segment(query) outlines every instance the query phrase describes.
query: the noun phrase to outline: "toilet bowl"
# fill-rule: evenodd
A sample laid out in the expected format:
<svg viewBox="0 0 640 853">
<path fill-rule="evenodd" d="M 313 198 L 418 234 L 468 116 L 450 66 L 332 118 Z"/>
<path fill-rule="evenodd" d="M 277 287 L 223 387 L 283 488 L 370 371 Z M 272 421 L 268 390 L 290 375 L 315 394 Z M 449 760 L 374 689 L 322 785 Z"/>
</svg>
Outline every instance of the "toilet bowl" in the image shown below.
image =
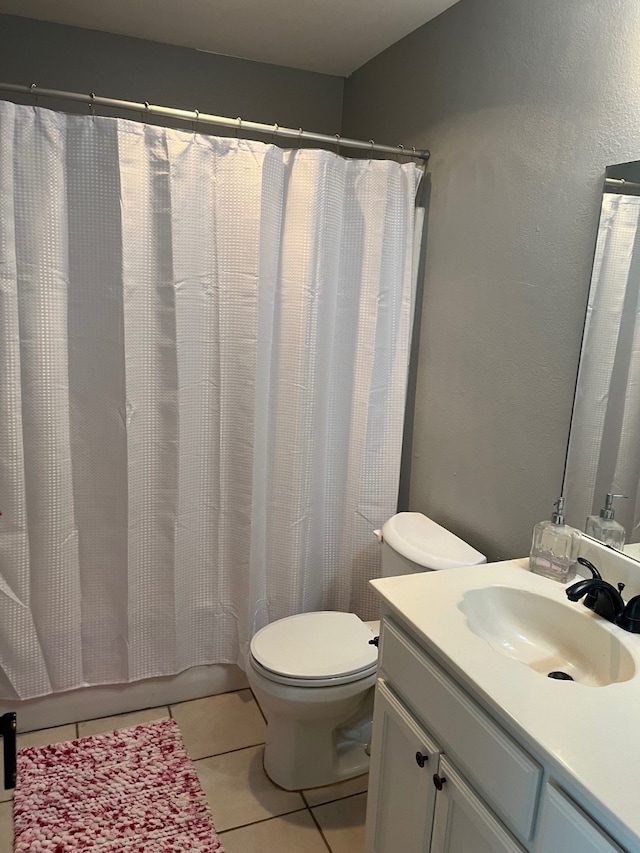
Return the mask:
<svg viewBox="0 0 640 853">
<path fill-rule="evenodd" d="M 376 636 L 373 630 L 354 614 L 329 611 L 321 611 L 297 615 L 279 620 L 259 631 L 252 640 L 247 671 L 248 681 L 268 721 L 264 763 L 267 774 L 277 784 L 289 790 L 317 787 L 366 773 L 369 759 L 364 749 L 370 738 L 373 701 L 373 688 L 376 680 L 377 648 L 371 642 Z"/>
<path fill-rule="evenodd" d="M 296 615 L 278 620 L 258 631 L 251 641 L 246 668 L 248 681 L 267 719 L 267 733 L 264 760 L 266 773 L 277 785 L 288 790 L 299 790 L 332 784 L 367 772 L 369 760 L 367 746 L 370 741 L 377 660 L 376 636 L 379 623 L 365 623 L 355 614 L 330 611 L 321 611 Z M 377 534 L 382 544 L 382 577 L 485 563 L 485 557 L 453 534 L 419 513 L 399 513 L 389 520 Z"/>
</svg>

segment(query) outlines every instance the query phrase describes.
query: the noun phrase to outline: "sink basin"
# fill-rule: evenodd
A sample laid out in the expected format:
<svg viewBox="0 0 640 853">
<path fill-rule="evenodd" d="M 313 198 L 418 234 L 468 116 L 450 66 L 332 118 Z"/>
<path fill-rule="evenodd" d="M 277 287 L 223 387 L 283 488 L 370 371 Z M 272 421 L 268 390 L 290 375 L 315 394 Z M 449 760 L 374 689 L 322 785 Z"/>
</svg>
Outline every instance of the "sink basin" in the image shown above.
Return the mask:
<svg viewBox="0 0 640 853">
<path fill-rule="evenodd" d="M 604 621 L 581 605 L 573 607 L 527 590 L 504 586 L 490 586 L 466 591 L 459 606 L 466 617 L 469 629 L 483 639 L 496 651 L 525 665 L 544 676 L 554 673 L 564 673 L 572 680 L 588 686 L 603 686 L 632 679 L 636 669 L 634 659 L 614 631 L 608 630 Z"/>
</svg>

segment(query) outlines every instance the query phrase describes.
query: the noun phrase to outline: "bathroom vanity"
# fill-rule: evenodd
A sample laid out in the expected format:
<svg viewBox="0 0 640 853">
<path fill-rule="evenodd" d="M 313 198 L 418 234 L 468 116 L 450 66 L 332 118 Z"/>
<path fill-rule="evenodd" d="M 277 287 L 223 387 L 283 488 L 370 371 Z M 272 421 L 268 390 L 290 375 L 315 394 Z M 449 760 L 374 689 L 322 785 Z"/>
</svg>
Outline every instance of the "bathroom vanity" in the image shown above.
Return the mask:
<svg viewBox="0 0 640 853">
<path fill-rule="evenodd" d="M 523 560 L 371 581 L 383 604 L 367 816 L 367 853 L 606 853 L 640 853 L 640 636 L 625 633 L 581 606 L 567 601 L 564 586 L 523 570 Z M 573 676 L 573 681 L 546 677 L 559 669 Z"/>
</svg>

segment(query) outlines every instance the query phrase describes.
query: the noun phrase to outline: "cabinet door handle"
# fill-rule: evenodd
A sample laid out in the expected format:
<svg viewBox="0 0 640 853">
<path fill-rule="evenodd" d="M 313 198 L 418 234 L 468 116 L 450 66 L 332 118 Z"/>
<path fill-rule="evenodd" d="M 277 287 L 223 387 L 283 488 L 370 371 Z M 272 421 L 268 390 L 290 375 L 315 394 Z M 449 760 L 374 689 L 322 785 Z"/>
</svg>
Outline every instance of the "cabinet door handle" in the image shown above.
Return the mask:
<svg viewBox="0 0 640 853">
<path fill-rule="evenodd" d="M 437 773 L 433 775 L 433 781 L 434 785 L 438 791 L 441 791 L 445 782 L 446 782 L 446 778 L 439 776 Z"/>
<path fill-rule="evenodd" d="M 415 756 L 416 761 L 419 767 L 422 768 L 426 765 L 429 757 L 427 754 L 422 754 L 419 750 Z"/>
</svg>

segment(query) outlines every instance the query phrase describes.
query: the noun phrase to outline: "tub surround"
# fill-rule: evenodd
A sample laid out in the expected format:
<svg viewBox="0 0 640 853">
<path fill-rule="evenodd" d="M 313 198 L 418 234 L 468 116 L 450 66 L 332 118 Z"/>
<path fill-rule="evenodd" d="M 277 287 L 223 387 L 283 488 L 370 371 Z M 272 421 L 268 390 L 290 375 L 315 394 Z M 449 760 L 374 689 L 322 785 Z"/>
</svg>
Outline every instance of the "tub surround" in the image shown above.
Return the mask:
<svg viewBox="0 0 640 853">
<path fill-rule="evenodd" d="M 142 680 L 133 683 L 86 687 L 27 700 L 0 700 L 0 713 L 13 710 L 17 713 L 18 731 L 25 732 L 70 724 L 92 718 L 107 717 L 160 706 L 173 704 L 244 689 L 248 684 L 245 673 L 236 665 L 214 664 L 190 668 L 174 676 Z"/>
<path fill-rule="evenodd" d="M 632 851 L 640 850 L 640 819 L 636 783 L 640 773 L 640 742 L 637 710 L 640 706 L 640 635 L 632 635 L 566 598 L 566 585 L 527 572 L 527 558 L 470 568 L 376 580 L 370 582 L 382 600 L 385 615 L 398 622 L 428 655 L 538 761 L 549 770 L 549 776 L 617 842 Z M 499 652 L 469 628 L 467 618 L 460 606 L 466 591 L 495 585 L 514 587 L 548 599 L 552 606 L 578 611 L 581 618 L 599 620 L 602 630 L 620 642 L 632 658 L 636 673 L 627 680 L 602 686 L 554 680 Z M 591 540 L 583 540 L 582 555 L 593 561 L 610 582 L 626 581 L 625 600 L 635 594 L 640 584 L 640 564 Z M 382 644 L 384 660 L 384 630 Z"/>
</svg>

